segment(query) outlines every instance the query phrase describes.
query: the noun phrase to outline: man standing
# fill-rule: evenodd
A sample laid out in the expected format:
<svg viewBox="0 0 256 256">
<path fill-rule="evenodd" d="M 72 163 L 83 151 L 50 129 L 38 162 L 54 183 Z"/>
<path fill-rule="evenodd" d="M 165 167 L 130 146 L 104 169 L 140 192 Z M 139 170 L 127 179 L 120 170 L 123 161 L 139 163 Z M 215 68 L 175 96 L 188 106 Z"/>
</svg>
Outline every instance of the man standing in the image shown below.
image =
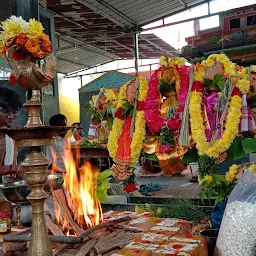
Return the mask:
<svg viewBox="0 0 256 256">
<path fill-rule="evenodd" d="M 1 87 L 0 90 L 0 127 L 5 127 L 10 128 L 14 124 L 18 117 L 18 112 L 22 107 L 21 99 L 18 94 L 11 90 L 7 88 Z M 16 151 L 15 142 L 8 136 L 4 134 L 0 133 L 0 176 L 2 177 L 8 174 L 16 173 L 19 167 L 17 166 Z"/>
<path fill-rule="evenodd" d="M 16 151 L 15 143 L 10 137 L 0 132 L 0 176 L 1 182 L 6 181 L 10 177 L 20 176 L 22 172 L 21 173 L 21 169 L 17 164 Z M 14 124 L 18 117 L 18 111 L 22 108 L 22 104 L 19 95 L 12 90 L 8 88 L 0 87 L 0 127 L 5 127 L 10 128 Z M 8 211 L 10 214 L 10 218 L 12 215 L 12 208 L 11 204 L 5 201 L 0 193 L 0 211 Z"/>
<path fill-rule="evenodd" d="M 67 139 L 65 139 L 65 134 L 66 136 L 67 131 L 60 133 L 57 137 L 55 137 L 53 146 L 48 146 L 46 147 L 46 151 L 45 153 L 47 158 L 51 161 L 52 165 L 51 167 L 54 172 L 62 173 L 65 172 L 65 165 L 63 159 L 64 158 L 69 158 L 71 153 L 70 148 L 70 146 Z M 67 120 L 65 116 L 61 114 L 56 114 L 50 118 L 49 123 L 52 126 L 66 126 L 67 124 Z"/>
<path fill-rule="evenodd" d="M 72 129 L 71 127 L 72 134 L 73 135 L 69 138 L 71 143 L 74 142 L 81 140 L 83 136 L 83 128 L 81 123 L 77 122 L 76 122 L 72 124 Z"/>
</svg>

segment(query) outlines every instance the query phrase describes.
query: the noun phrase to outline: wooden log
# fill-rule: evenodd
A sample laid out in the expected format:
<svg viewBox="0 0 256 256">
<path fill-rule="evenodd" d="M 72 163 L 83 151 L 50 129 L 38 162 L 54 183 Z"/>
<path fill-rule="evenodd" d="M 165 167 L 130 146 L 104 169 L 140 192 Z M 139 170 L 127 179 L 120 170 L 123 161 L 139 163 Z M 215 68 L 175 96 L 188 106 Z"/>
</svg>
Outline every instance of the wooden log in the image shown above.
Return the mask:
<svg viewBox="0 0 256 256">
<path fill-rule="evenodd" d="M 46 224 L 48 229 L 50 230 L 53 235 L 58 236 L 64 236 L 64 234 L 60 228 L 55 224 L 52 221 L 51 217 L 49 215 L 45 215 Z"/>
<path fill-rule="evenodd" d="M 115 249 L 120 248 L 120 249 L 124 247 L 131 242 L 131 241 L 133 237 L 131 234 L 123 232 L 122 232 L 115 237 L 108 239 L 107 238 L 107 237 L 99 243 L 99 241 L 95 246 L 95 250 L 97 253 L 97 255 L 103 254 L 110 251 Z"/>
<path fill-rule="evenodd" d="M 87 242 L 82 245 L 79 249 L 80 249 L 78 253 L 74 255 L 77 256 L 86 256 L 94 246 L 96 244 L 97 240 L 91 240 Z"/>
<path fill-rule="evenodd" d="M 27 249 L 27 242 L 23 242 L 19 243 L 3 243 L 3 249 L 2 247 L 3 252 L 7 255 L 13 255 L 12 253 L 16 251 L 23 251 Z"/>
<path fill-rule="evenodd" d="M 81 235 L 84 233 L 84 230 L 80 228 L 80 227 L 73 219 L 70 208 L 68 206 L 67 200 L 64 191 L 61 189 L 57 189 L 59 190 L 55 190 L 53 193 L 60 207 L 61 208 L 63 209 L 65 213 L 65 217 L 66 217 L 69 223 L 72 227 L 76 233 L 76 234 L 80 236 Z"/>
<path fill-rule="evenodd" d="M 60 252 L 65 249 L 68 248 L 69 244 L 64 244 L 54 249 L 53 250 L 53 256 L 55 256 Z"/>
<path fill-rule="evenodd" d="M 68 236 L 58 236 L 50 235 L 49 238 L 51 242 L 65 243 L 68 244 L 77 244 L 82 243 L 83 239 L 82 237 Z M 29 241 L 31 235 L 29 234 L 25 234 L 23 235 L 7 235 L 3 237 L 3 241 L 6 242 L 22 242 Z"/>
<path fill-rule="evenodd" d="M 94 231 L 98 230 L 102 228 L 106 228 L 114 225 L 115 224 L 127 221 L 130 221 L 132 218 L 129 216 L 124 216 L 126 217 L 122 217 L 118 219 L 113 220 L 99 224 L 85 231 L 81 236 L 81 237 L 85 237 L 89 235 Z"/>
</svg>

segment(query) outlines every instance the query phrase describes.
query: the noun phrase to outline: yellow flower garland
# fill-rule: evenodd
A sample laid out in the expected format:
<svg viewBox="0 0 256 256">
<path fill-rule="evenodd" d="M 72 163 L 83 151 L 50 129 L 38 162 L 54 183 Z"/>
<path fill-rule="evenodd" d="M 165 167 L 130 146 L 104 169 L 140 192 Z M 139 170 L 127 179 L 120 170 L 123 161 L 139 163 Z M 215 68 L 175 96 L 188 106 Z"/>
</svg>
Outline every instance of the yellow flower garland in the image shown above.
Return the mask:
<svg viewBox="0 0 256 256">
<path fill-rule="evenodd" d="M 110 132 L 108 139 L 107 147 L 109 152 L 110 157 L 115 161 L 118 147 L 118 140 L 122 132 L 123 127 L 125 120 L 122 120 L 118 118 L 115 118 L 112 126 L 112 130 Z M 119 92 L 118 99 L 116 107 L 116 109 L 117 109 L 124 106 L 123 105 L 125 102 L 126 96 L 126 92 L 127 86 L 130 82 L 130 81 L 121 87 Z"/>
<path fill-rule="evenodd" d="M 232 78 L 236 83 L 236 87 L 240 90 L 242 94 L 246 94 L 249 92 L 250 86 L 250 82 L 248 79 L 248 73 L 245 67 L 240 72 L 236 70 L 236 65 L 231 61 L 229 59 L 225 54 L 210 54 L 207 59 L 202 61 L 200 65 L 196 68 L 196 70 L 194 74 L 194 80 L 197 80 L 203 82 L 206 69 L 212 67 L 216 61 L 220 62 L 223 66 L 225 71 L 225 73 L 231 80 L 232 82 Z"/>
<path fill-rule="evenodd" d="M 176 65 L 180 68 L 180 67 L 184 66 L 187 61 L 186 59 L 182 57 L 180 58 L 175 58 L 171 57 L 161 56 L 159 60 L 159 64 L 162 66 L 168 67 L 172 67 Z"/>
<path fill-rule="evenodd" d="M 239 125 L 241 115 L 242 99 L 236 95 L 231 97 L 229 104 L 229 108 L 226 120 L 225 130 L 222 137 L 214 142 L 214 143 L 211 147 L 207 140 L 205 133 L 205 128 L 202 115 L 201 110 L 202 97 L 200 92 L 192 92 L 190 102 L 189 108 L 191 128 L 192 136 L 196 143 L 196 146 L 198 150 L 200 155 L 206 154 L 211 157 L 216 158 L 222 153 L 226 151 L 230 146 L 234 139 L 237 135 L 239 131 L 238 127 Z"/>
<path fill-rule="evenodd" d="M 137 161 L 140 155 L 143 146 L 143 142 L 145 138 L 146 132 L 146 123 L 144 110 L 138 110 L 136 114 L 135 126 L 135 130 L 134 130 L 132 142 L 130 148 L 131 146 L 131 157 L 130 166 L 135 167 Z M 140 79 L 140 85 L 138 101 L 143 101 L 147 98 L 148 84 L 146 78 L 142 77 Z"/>
<path fill-rule="evenodd" d="M 132 142 L 130 148 L 131 146 L 131 155 L 130 166 L 135 167 L 141 151 L 143 146 L 143 141 L 145 138 L 146 130 L 145 128 L 146 124 L 144 111 L 137 111 L 136 115 L 135 126 L 135 130 L 134 130 Z"/>
<path fill-rule="evenodd" d="M 213 66 L 216 60 L 217 61 L 224 65 L 225 72 L 229 77 L 237 75 L 236 74 L 236 68 L 235 64 L 231 61 L 229 59 L 225 54 L 210 54 L 207 59 L 203 61 L 202 62 L 201 64 L 205 66 L 207 68 L 209 68 Z"/>
<path fill-rule="evenodd" d="M 124 123 L 124 120 L 118 119 L 120 118 L 115 118 L 112 126 L 112 130 L 110 132 L 108 139 L 107 147 L 109 152 L 110 157 L 115 161 L 116 159 L 116 155 L 118 147 L 118 140 L 122 132 L 123 127 Z"/>
<path fill-rule="evenodd" d="M 109 102 L 112 102 L 110 103 L 114 106 L 112 107 L 116 107 L 118 99 L 118 94 L 113 91 L 115 90 L 111 89 L 104 88 L 100 90 L 103 92 L 105 92 L 107 98 Z"/>
<path fill-rule="evenodd" d="M 137 111 L 136 115 L 135 124 L 135 128 L 131 145 L 131 157 L 130 166 L 134 167 L 135 166 L 140 154 L 145 136 L 145 131 L 146 123 L 145 118 L 144 111 Z M 115 117 L 113 124 L 112 129 L 109 136 L 107 146 L 109 152 L 110 158 L 111 156 L 115 162 L 118 146 L 118 141 L 121 135 L 123 126 L 125 121 Z M 147 95 L 148 85 L 146 78 L 141 77 L 140 80 L 139 94 L 138 101 L 144 101 Z M 125 102 L 126 98 L 126 93 L 127 85 L 131 82 L 129 82 L 120 88 L 117 105 L 117 109 L 123 106 Z"/>
</svg>

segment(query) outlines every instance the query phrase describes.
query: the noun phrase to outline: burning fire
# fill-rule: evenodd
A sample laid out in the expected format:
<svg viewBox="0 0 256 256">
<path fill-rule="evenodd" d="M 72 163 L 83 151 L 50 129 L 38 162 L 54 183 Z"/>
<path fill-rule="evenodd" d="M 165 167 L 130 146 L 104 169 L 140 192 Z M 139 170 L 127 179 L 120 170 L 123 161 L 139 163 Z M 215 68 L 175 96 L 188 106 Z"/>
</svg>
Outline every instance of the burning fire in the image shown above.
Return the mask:
<svg viewBox="0 0 256 256">
<path fill-rule="evenodd" d="M 97 181 L 99 170 L 98 168 L 92 167 L 90 163 L 86 162 L 79 170 L 77 167 L 79 158 L 75 161 L 71 153 L 69 157 L 63 156 L 64 165 L 65 165 L 66 172 L 63 176 L 64 181 L 63 186 L 65 191 L 68 204 L 74 215 L 76 221 L 83 229 L 94 226 L 98 224 L 102 221 L 102 215 L 103 217 L 101 206 L 99 200 L 97 196 Z M 55 206 L 56 221 L 60 220 L 61 209 Z M 63 225 L 63 229 L 67 229 L 66 225 Z"/>
</svg>

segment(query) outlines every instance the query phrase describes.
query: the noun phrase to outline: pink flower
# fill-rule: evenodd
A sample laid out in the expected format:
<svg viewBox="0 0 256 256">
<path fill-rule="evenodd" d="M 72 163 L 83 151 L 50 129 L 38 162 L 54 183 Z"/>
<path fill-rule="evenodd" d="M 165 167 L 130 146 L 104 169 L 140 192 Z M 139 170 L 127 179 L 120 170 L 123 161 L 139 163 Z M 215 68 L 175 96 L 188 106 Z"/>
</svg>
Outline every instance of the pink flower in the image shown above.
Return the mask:
<svg viewBox="0 0 256 256">
<path fill-rule="evenodd" d="M 175 131 L 175 130 L 179 129 L 181 122 L 182 121 L 178 118 L 179 119 L 172 118 L 167 121 L 167 126 L 171 131 Z"/>
<path fill-rule="evenodd" d="M 172 147 L 169 145 L 160 145 L 160 152 L 163 153 L 170 153 L 172 151 Z"/>
</svg>

